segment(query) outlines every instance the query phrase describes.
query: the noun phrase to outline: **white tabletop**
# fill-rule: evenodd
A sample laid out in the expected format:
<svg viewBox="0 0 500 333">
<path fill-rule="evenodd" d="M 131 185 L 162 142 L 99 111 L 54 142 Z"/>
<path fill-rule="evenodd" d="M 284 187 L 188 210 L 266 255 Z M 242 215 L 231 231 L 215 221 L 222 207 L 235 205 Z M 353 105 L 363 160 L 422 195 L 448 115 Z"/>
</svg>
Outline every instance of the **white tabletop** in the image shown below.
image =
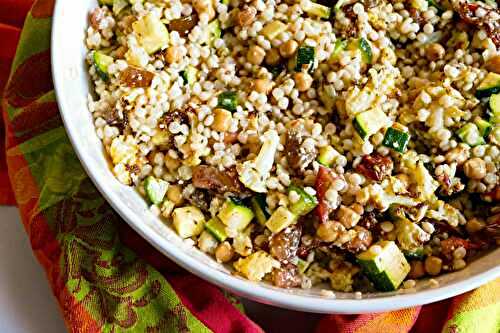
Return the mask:
<svg viewBox="0 0 500 333">
<path fill-rule="evenodd" d="M 59 333 L 66 332 L 65 326 L 54 298 L 50 290 L 42 269 L 34 257 L 30 247 L 28 239 L 22 225 L 16 208 L 0 207 L 0 325 L 2 332 L 11 333 Z M 279 332 L 283 322 L 294 321 L 293 330 L 287 330 L 288 333 L 311 331 L 319 316 L 284 310 L 244 300 L 247 314 L 257 322 L 267 332 Z"/>
<path fill-rule="evenodd" d="M 22 225 L 16 208 L 0 207 L 0 325 L 2 332 L 15 333 L 44 333 L 49 332 L 53 333 L 66 332 L 65 326 L 55 302 L 54 297 L 50 291 L 43 271 L 32 254 L 28 239 Z"/>
</svg>

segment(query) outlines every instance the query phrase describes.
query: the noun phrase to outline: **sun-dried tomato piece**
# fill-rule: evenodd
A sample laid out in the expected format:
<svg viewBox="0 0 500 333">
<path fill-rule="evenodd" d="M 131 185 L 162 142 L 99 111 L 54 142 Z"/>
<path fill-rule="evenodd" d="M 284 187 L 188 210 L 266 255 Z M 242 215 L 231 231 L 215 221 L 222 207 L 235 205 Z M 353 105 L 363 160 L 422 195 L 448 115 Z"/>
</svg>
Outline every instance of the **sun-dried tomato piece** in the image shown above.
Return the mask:
<svg viewBox="0 0 500 333">
<path fill-rule="evenodd" d="M 460 247 L 462 247 L 466 249 L 467 250 L 474 249 L 478 249 L 479 247 L 480 246 L 468 240 L 453 236 L 441 241 L 442 254 L 447 257 L 450 258 L 452 255 L 454 250 Z"/>
<path fill-rule="evenodd" d="M 391 175 L 393 168 L 393 162 L 391 158 L 386 156 L 383 156 L 379 154 L 364 155 L 361 161 L 356 168 L 356 171 L 362 174 L 366 177 L 373 180 L 378 181 L 382 180 L 386 177 Z"/>
</svg>

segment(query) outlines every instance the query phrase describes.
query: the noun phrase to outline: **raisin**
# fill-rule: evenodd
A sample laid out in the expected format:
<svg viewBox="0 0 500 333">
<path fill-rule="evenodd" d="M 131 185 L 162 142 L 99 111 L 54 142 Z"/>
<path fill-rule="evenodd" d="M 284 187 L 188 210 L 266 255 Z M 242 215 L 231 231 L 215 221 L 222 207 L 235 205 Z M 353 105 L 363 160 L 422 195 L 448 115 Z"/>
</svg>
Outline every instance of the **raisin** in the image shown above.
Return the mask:
<svg viewBox="0 0 500 333">
<path fill-rule="evenodd" d="M 287 261 L 296 256 L 298 251 L 302 232 L 302 228 L 300 226 L 294 225 L 296 226 L 290 227 L 275 235 L 272 238 L 269 245 L 271 255 L 277 259 L 281 261 Z"/>
<path fill-rule="evenodd" d="M 285 265 L 278 269 L 274 269 L 272 273 L 272 278 L 273 284 L 281 288 L 291 288 L 300 286 L 301 282 L 301 278 L 299 274 L 296 266 L 290 263 Z"/>
</svg>

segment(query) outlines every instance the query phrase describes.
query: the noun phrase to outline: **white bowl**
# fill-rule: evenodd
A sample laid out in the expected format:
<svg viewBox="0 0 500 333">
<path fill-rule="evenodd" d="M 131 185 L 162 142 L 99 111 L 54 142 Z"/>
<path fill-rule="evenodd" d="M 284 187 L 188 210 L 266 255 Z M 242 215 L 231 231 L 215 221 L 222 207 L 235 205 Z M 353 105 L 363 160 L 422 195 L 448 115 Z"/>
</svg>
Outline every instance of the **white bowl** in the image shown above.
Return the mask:
<svg viewBox="0 0 500 333">
<path fill-rule="evenodd" d="M 321 313 L 361 313 L 386 311 L 430 303 L 454 296 L 477 287 L 500 276 L 500 248 L 471 263 L 465 270 L 438 277 L 439 285 L 433 288 L 428 281 L 420 281 L 414 290 L 402 292 L 366 294 L 360 299 L 356 299 L 354 293 L 335 293 L 335 297 L 323 292 L 319 289 L 301 290 L 297 289 L 287 290 L 277 288 L 265 283 L 254 283 L 230 274 L 229 270 L 195 248 L 187 245 L 168 227 L 150 212 L 142 197 L 137 194 L 135 190 L 119 183 L 111 172 L 100 141 L 96 135 L 90 113 L 87 108 L 87 95 L 90 89 L 85 60 L 86 49 L 84 45 L 85 33 L 88 23 L 88 12 L 97 5 L 97 0 L 57 0 L 53 19 L 52 42 L 52 72 L 60 111 L 68 134 L 78 156 L 88 174 L 102 194 L 124 220 L 158 250 L 181 266 L 200 277 L 241 296 L 264 303 L 291 309 Z"/>
</svg>

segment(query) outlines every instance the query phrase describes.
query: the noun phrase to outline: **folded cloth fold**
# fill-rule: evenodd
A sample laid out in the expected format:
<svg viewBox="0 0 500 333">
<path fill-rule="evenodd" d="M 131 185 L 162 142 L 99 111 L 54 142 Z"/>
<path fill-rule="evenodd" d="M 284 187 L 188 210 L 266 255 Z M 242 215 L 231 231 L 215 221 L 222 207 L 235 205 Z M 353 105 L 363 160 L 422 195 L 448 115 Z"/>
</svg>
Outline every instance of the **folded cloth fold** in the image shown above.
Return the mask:
<svg viewBox="0 0 500 333">
<path fill-rule="evenodd" d="M 2 102 L 4 123 L 0 123 L 0 136 L 5 129 L 5 142 L 0 140 L 0 204 L 14 204 L 12 189 L 35 255 L 44 268 L 69 330 L 75 332 L 263 332 L 260 327 L 244 315 L 242 306 L 233 296 L 182 270 L 156 251 L 123 222 L 99 194 L 84 172 L 67 138 L 59 116 L 50 74 L 50 23 L 54 0 L 39 0 L 34 5 L 26 21 L 19 46 L 13 63 L 11 77 L 4 91 Z M 500 331 L 500 279 L 474 291 L 445 301 L 426 306 L 380 314 L 358 315 L 326 315 L 318 323 L 317 332 L 472 332 L 491 333 Z M 10 64 L 19 34 L 18 24 L 23 20 L 23 12 L 30 0 L 0 0 L 0 33 L 3 45 L 0 49 L 0 84 L 6 81 Z M 293 332 L 293 317 L 289 323 L 283 323 L 283 332 Z"/>
</svg>

